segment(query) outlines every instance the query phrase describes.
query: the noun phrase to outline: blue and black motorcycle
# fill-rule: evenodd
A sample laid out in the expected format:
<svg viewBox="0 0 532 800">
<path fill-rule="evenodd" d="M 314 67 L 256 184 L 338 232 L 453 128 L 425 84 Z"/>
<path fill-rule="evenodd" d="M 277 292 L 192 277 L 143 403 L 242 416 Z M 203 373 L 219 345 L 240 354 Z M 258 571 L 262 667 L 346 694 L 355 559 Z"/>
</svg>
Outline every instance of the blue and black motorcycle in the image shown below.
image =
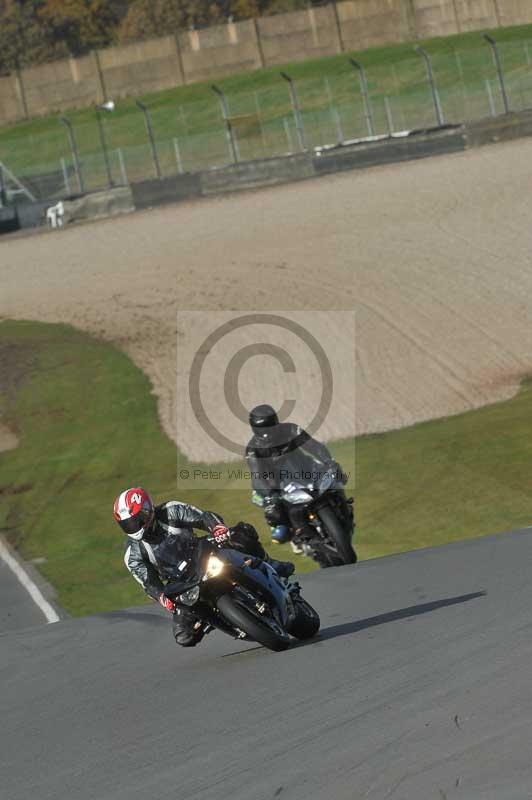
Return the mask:
<svg viewBox="0 0 532 800">
<path fill-rule="evenodd" d="M 280 578 L 268 563 L 245 555 L 234 549 L 226 547 L 219 547 L 208 537 L 198 539 L 188 558 L 174 565 L 172 577 L 165 589 L 165 595 L 179 605 L 189 607 L 204 623 L 204 633 L 216 628 L 236 638 L 255 641 L 274 651 L 280 651 L 289 647 L 293 638 L 301 640 L 311 638 L 318 632 L 320 625 L 319 614 L 302 598 L 299 584 Z"/>
</svg>

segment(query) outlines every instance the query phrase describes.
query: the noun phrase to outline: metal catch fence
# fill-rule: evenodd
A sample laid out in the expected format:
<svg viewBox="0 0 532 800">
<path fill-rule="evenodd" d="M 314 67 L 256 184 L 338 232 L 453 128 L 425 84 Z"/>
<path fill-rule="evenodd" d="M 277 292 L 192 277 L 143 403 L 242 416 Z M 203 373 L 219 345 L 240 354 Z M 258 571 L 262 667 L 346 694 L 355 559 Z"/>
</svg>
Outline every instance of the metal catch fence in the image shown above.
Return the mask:
<svg viewBox="0 0 532 800">
<path fill-rule="evenodd" d="M 228 93 L 213 84 L 210 100 L 174 105 L 169 100 L 117 105 L 110 101 L 100 107 L 75 117 L 59 116 L 56 124 L 43 126 L 43 131 L 0 137 L 0 159 L 36 199 L 59 198 L 113 186 L 189 172 L 219 168 L 235 162 L 277 156 L 406 131 L 469 121 L 532 107 L 532 41 L 515 41 L 499 44 L 487 34 L 477 48 L 433 54 L 417 46 L 409 56 L 397 62 L 365 66 L 361 61 L 347 58 L 341 69 L 316 79 L 296 80 L 284 71 L 267 86 L 252 91 Z M 0 203 L 10 200 L 9 184 L 4 185 Z"/>
</svg>

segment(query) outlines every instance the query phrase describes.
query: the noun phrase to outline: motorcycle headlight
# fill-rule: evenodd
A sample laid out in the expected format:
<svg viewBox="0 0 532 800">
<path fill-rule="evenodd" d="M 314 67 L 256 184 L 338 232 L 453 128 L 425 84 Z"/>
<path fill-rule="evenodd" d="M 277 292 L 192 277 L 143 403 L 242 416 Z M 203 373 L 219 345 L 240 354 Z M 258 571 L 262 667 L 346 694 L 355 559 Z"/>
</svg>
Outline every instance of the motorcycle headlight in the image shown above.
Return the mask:
<svg viewBox="0 0 532 800">
<path fill-rule="evenodd" d="M 212 578 L 216 577 L 220 575 L 224 568 L 224 562 L 215 555 L 211 555 L 208 560 L 207 564 L 206 573 L 206 578 Z"/>
<path fill-rule="evenodd" d="M 285 494 L 283 498 L 287 502 L 291 504 L 298 504 L 307 502 L 313 500 L 312 495 L 302 489 L 298 489 Z"/>
<path fill-rule="evenodd" d="M 191 606 L 195 604 L 199 598 L 200 592 L 199 586 L 196 586 L 180 595 L 179 596 L 179 600 L 183 605 Z"/>
</svg>

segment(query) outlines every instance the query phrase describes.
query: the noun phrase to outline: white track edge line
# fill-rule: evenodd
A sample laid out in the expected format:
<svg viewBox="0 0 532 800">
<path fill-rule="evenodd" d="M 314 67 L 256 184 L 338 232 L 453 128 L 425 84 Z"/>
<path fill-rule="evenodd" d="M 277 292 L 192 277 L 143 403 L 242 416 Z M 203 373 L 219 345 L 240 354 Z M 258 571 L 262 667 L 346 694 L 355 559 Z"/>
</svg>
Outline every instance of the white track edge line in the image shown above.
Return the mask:
<svg viewBox="0 0 532 800">
<path fill-rule="evenodd" d="M 40 590 L 20 564 L 10 553 L 4 543 L 0 539 L 0 556 L 6 564 L 11 570 L 39 608 L 45 617 L 48 623 L 54 623 L 60 621 L 60 618 L 52 606 L 44 597 Z"/>
</svg>

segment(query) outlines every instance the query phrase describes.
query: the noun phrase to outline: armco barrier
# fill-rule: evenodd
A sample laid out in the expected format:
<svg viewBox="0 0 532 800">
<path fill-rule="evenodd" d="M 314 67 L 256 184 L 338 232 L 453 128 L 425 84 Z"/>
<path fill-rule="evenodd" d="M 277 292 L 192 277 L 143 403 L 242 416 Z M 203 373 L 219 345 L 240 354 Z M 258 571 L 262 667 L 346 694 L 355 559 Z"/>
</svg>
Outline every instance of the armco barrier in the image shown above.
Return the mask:
<svg viewBox="0 0 532 800">
<path fill-rule="evenodd" d="M 131 185 L 133 203 L 136 209 L 139 210 L 166 203 L 172 203 L 195 198 L 201 196 L 200 173 L 191 173 L 173 177 L 139 182 Z"/>
<path fill-rule="evenodd" d="M 74 200 L 64 200 L 64 224 L 117 215 L 135 210 L 132 191 L 129 187 L 122 187 L 86 195 Z"/>
<path fill-rule="evenodd" d="M 470 123 L 466 125 L 466 134 L 468 147 L 475 147 L 497 142 L 502 141 L 508 141 L 515 139 L 532 135 L 532 110 L 515 113 L 511 113 L 503 116 Z"/>
<path fill-rule="evenodd" d="M 46 209 L 50 206 L 50 202 L 40 201 L 41 202 L 26 203 L 18 205 L 16 209 L 18 220 L 18 227 L 22 229 L 38 227 L 39 225 L 43 224 L 46 218 Z"/>
<path fill-rule="evenodd" d="M 179 176 L 174 179 L 152 180 L 132 187 L 137 209 L 194 198 L 297 181 L 337 172 L 461 151 L 467 147 L 463 126 L 456 126 L 451 129 L 435 130 L 431 132 L 419 132 L 409 137 L 399 137 L 373 142 L 365 142 L 323 151 L 318 156 L 314 151 L 295 155 L 244 162 L 187 176 Z"/>
<path fill-rule="evenodd" d="M 19 224 L 16 209 L 7 207 L 8 208 L 0 208 L 0 234 L 13 232 L 19 229 Z"/>
<path fill-rule="evenodd" d="M 134 211 L 133 193 L 130 187 L 120 187 L 113 189 L 81 196 L 74 199 L 66 199 L 61 201 L 63 208 L 62 224 L 66 225 L 70 223 L 109 217 Z M 34 228 L 46 223 L 46 215 L 47 209 L 57 204 L 59 199 L 50 199 L 49 201 L 29 202 L 20 203 L 10 207 L 0 208 L 0 234 L 13 232 L 21 229 Z"/>
<path fill-rule="evenodd" d="M 481 122 L 415 132 L 408 136 L 387 138 L 379 141 L 368 141 L 321 151 L 321 155 L 311 152 L 239 163 L 218 169 L 160 180 L 152 180 L 132 185 L 134 204 L 137 209 L 187 200 L 200 197 L 302 180 L 342 171 L 359 169 L 463 151 L 471 147 L 524 136 L 532 135 L 532 111 L 486 119 Z"/>
<path fill-rule="evenodd" d="M 447 130 L 440 130 L 429 133 L 419 133 L 403 137 L 396 137 L 371 143 L 357 145 L 351 149 L 326 151 L 313 159 L 314 170 L 316 175 L 328 174 L 346 170 L 359 169 L 403 161 L 462 151 L 466 149 L 466 141 L 463 126 L 454 126 Z"/>
<path fill-rule="evenodd" d="M 311 154 L 307 153 L 288 156 L 269 158 L 236 164 L 220 169 L 208 171 L 201 173 L 201 190 L 203 195 L 210 195 L 301 180 L 315 176 Z"/>
</svg>

